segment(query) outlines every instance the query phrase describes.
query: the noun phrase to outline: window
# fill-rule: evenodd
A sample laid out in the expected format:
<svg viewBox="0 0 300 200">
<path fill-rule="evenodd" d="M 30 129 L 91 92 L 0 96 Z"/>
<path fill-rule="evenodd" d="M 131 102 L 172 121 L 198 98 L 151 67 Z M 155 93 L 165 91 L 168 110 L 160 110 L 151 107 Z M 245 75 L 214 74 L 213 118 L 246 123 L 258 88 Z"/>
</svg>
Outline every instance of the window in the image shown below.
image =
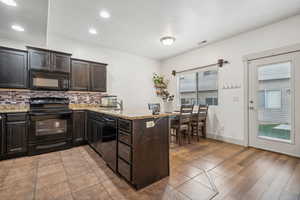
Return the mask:
<svg viewBox="0 0 300 200">
<path fill-rule="evenodd" d="M 181 105 L 186 104 L 196 104 L 197 102 L 196 83 L 196 73 L 191 73 L 193 74 L 188 74 L 179 76 L 179 89 L 180 103 Z"/>
<path fill-rule="evenodd" d="M 282 101 L 281 103 L 282 97 L 281 90 L 264 90 L 259 92 L 259 105 L 261 108 L 268 109 L 281 109 L 282 105 Z"/>
<path fill-rule="evenodd" d="M 218 73 L 217 69 L 209 69 L 211 70 L 200 71 L 182 75 L 181 74 L 178 78 L 178 90 L 179 100 L 180 104 L 187 104 L 210 105 L 218 105 Z"/>
<path fill-rule="evenodd" d="M 279 90 L 274 91 L 276 90 L 272 91 L 266 91 L 265 96 L 265 108 L 270 109 L 281 109 L 281 91 Z"/>
</svg>

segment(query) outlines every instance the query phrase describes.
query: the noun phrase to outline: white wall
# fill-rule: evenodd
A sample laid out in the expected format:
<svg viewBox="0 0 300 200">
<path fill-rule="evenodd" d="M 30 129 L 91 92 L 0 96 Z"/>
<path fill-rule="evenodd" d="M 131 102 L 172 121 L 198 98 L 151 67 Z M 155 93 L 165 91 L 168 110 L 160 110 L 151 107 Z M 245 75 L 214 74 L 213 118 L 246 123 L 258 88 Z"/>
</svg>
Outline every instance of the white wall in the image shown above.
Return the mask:
<svg viewBox="0 0 300 200">
<path fill-rule="evenodd" d="M 72 53 L 74 58 L 85 59 L 98 62 L 108 63 L 107 69 L 108 69 L 107 79 L 108 89 L 107 93 L 118 95 L 124 102 L 124 108 L 135 109 L 146 109 L 149 102 L 157 101 L 152 81 L 152 74 L 159 71 L 160 63 L 154 60 L 126 53 L 105 48 L 95 45 L 82 43 L 82 42 L 70 40 L 52 35 L 48 35 L 47 43 L 48 48 Z"/>
<path fill-rule="evenodd" d="M 267 50 L 300 43 L 300 15 L 279 22 L 250 32 L 249 32 L 215 43 L 206 46 L 190 52 L 162 61 L 161 73 L 171 80 L 169 85 L 171 93 L 176 94 L 176 79 L 170 75 L 172 70 L 177 70 L 177 71 L 189 68 L 213 63 L 217 61 L 217 59 L 222 58 L 227 60 L 231 63 L 224 66 L 224 68 L 219 70 L 219 105 L 216 107 L 211 107 L 209 113 L 208 132 L 211 137 L 219 138 L 225 140 L 236 143 L 244 144 L 245 140 L 244 131 L 245 126 L 244 85 L 244 73 L 245 67 L 243 61 L 243 56 L 253 53 L 256 53 Z M 240 88 L 232 89 L 222 89 L 224 84 L 241 86 Z"/>
<path fill-rule="evenodd" d="M 72 53 L 74 58 L 84 59 L 104 63 L 108 63 L 107 69 L 107 76 L 108 94 L 114 94 L 124 101 L 124 108 L 141 110 L 139 109 L 147 109 L 147 103 L 159 101 L 156 96 L 152 81 L 152 74 L 159 71 L 160 63 L 154 60 L 126 53 L 105 48 L 91 44 L 86 44 L 81 42 L 58 37 L 49 34 L 47 45 L 44 46 L 47 48 Z M 23 42 L 13 41 L 5 39 L 0 39 L 0 45 L 15 48 L 24 49 L 27 44 Z"/>
</svg>

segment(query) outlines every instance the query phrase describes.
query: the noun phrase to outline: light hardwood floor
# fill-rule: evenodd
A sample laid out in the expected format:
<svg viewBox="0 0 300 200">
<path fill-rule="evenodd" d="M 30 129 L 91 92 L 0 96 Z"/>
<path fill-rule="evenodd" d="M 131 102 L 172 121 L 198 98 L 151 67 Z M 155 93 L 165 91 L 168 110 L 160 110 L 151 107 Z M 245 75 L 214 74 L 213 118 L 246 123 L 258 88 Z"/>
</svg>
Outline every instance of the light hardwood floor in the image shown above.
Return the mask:
<svg viewBox="0 0 300 200">
<path fill-rule="evenodd" d="M 187 145 L 181 146 L 172 145 L 170 152 L 171 172 L 169 177 L 139 191 L 135 191 L 109 169 L 97 154 L 87 146 L 78 147 L 63 151 L 31 157 L 27 157 L 4 161 L 0 161 L 0 198 L 5 200 L 16 199 L 28 200 L 37 199 L 65 200 L 112 199 L 120 200 L 124 199 L 143 200 L 200 200 L 215 199 L 224 200 L 259 199 L 274 200 L 278 199 L 287 200 L 300 200 L 300 159 L 279 154 L 230 144 L 207 139 Z M 214 181 L 216 188 L 211 186 L 210 179 Z M 210 180 L 204 171 L 208 172 Z"/>
</svg>

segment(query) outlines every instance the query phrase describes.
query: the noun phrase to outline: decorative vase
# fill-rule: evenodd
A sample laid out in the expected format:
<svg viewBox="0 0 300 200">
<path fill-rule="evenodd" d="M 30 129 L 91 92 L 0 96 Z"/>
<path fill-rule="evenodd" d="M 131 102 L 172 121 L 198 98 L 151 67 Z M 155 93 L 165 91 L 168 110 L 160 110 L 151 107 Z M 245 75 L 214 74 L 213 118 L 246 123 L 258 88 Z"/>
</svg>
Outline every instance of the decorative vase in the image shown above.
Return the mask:
<svg viewBox="0 0 300 200">
<path fill-rule="evenodd" d="M 163 104 L 164 112 L 168 113 L 173 112 L 173 102 L 164 101 Z"/>
</svg>

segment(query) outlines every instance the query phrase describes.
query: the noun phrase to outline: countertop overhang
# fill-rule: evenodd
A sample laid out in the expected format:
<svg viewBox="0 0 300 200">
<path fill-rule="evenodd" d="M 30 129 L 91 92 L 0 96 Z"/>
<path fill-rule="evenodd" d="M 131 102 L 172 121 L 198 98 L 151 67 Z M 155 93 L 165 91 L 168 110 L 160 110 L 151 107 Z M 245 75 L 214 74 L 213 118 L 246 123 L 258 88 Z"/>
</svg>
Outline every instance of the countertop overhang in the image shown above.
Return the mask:
<svg viewBox="0 0 300 200">
<path fill-rule="evenodd" d="M 91 106 L 85 107 L 78 107 L 70 106 L 70 109 L 75 111 L 78 110 L 82 110 L 95 112 L 109 115 L 125 119 L 131 120 L 157 118 L 173 116 L 180 114 L 175 112 L 173 113 L 165 113 L 163 112 L 156 115 L 153 115 L 151 111 L 144 109 L 146 110 L 132 109 L 118 110 L 110 109 L 106 109 L 98 107 L 89 107 Z M 9 113 L 24 113 L 29 111 L 29 108 L 21 107 L 23 108 L 0 108 L 0 113 L 4 114 Z"/>
</svg>

